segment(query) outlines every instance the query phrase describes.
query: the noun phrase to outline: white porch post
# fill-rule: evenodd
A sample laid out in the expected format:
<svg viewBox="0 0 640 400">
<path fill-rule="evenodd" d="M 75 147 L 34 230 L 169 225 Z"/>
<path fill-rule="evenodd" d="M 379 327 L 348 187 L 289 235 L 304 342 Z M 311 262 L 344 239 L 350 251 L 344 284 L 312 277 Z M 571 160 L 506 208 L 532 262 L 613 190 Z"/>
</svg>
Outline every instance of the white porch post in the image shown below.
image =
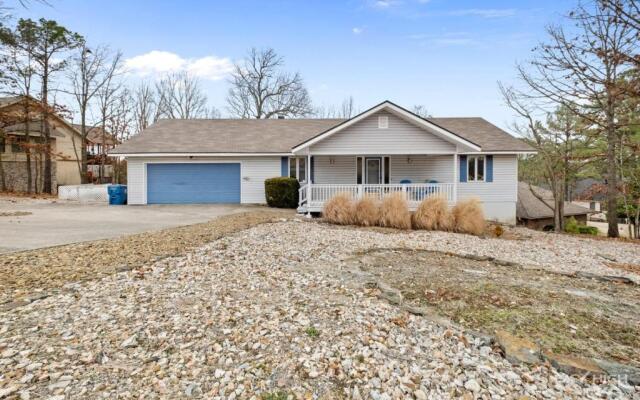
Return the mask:
<svg viewBox="0 0 640 400">
<path fill-rule="evenodd" d="M 309 151 L 307 148 L 307 158 L 305 172 L 306 176 L 307 190 L 307 212 L 306 216 L 307 218 L 311 218 L 310 206 L 311 200 L 311 192 L 312 194 L 311 185 L 311 156 Z"/>
<path fill-rule="evenodd" d="M 453 171 L 453 204 L 457 203 L 457 199 L 458 177 L 459 176 L 458 169 L 459 164 L 458 159 L 458 155 L 456 152 L 453 156 L 453 160 L 454 166 Z"/>
</svg>

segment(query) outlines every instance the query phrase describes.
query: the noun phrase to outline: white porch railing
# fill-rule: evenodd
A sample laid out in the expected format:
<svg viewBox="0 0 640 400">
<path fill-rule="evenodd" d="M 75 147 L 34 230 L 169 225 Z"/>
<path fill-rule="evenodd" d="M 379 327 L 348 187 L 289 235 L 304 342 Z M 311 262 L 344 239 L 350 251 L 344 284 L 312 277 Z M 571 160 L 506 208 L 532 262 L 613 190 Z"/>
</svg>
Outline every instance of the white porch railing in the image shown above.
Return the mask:
<svg viewBox="0 0 640 400">
<path fill-rule="evenodd" d="M 305 185 L 300 188 L 299 205 L 307 211 L 320 211 L 327 200 L 339 193 L 346 193 L 356 200 L 366 195 L 376 198 L 381 200 L 384 196 L 395 193 L 402 193 L 408 202 L 411 209 L 415 209 L 419 203 L 427 197 L 436 195 L 443 196 L 452 205 L 455 201 L 455 188 L 453 183 L 426 183 L 422 184 L 364 184 L 360 185 L 344 184 L 310 184 Z"/>
</svg>

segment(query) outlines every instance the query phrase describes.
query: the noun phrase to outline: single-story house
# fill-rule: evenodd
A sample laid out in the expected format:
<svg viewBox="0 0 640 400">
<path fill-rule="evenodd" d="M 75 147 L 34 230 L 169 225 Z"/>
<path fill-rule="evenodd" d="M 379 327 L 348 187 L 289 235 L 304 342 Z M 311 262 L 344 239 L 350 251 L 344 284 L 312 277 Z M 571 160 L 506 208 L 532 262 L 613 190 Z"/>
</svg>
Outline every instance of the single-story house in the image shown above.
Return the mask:
<svg viewBox="0 0 640 400">
<path fill-rule="evenodd" d="M 545 230 L 552 230 L 555 224 L 554 217 L 554 201 L 552 191 L 521 181 L 518 185 L 518 197 L 516 213 L 518 223 L 532 229 Z M 564 208 L 565 220 L 574 217 L 580 224 L 586 224 L 590 213 L 597 212 L 571 202 L 565 202 Z"/>
<path fill-rule="evenodd" d="M 41 103 L 32 97 L 18 96 L 0 98 L 0 114 L 2 114 L 2 129 L 5 135 L 0 135 L 0 159 L 3 163 L 4 177 L 8 189 L 14 191 L 27 191 L 27 176 L 26 149 L 29 148 L 32 155 L 31 168 L 34 185 L 37 177 L 38 191 L 43 189 L 42 169 L 44 156 Z M 54 113 L 49 115 L 50 137 L 50 149 L 52 160 L 52 184 L 54 188 L 60 185 L 80 184 L 81 178 L 78 162 L 82 140 L 80 133 L 61 116 Z M 29 119 L 28 136 L 25 114 L 25 101 L 31 115 Z"/>
<path fill-rule="evenodd" d="M 127 158 L 129 204 L 175 203 L 265 203 L 264 180 L 276 176 L 294 176 L 301 182 L 299 213 L 320 212 L 325 201 L 337 193 L 348 192 L 355 196 L 366 194 L 381 196 L 393 192 L 404 193 L 413 209 L 425 196 L 444 195 L 451 204 L 473 197 L 481 199 L 487 218 L 515 225 L 516 217 L 518 155 L 535 152 L 530 146 L 481 118 L 423 118 L 389 101 L 385 101 L 350 119 L 267 119 L 161 120 L 111 151 L 110 155 Z"/>
</svg>

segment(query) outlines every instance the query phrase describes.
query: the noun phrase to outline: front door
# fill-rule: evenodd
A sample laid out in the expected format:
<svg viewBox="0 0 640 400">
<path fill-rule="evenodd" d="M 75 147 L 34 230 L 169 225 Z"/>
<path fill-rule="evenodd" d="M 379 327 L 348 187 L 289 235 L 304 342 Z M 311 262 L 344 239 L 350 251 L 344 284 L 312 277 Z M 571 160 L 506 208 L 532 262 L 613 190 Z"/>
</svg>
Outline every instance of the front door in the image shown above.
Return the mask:
<svg viewBox="0 0 640 400">
<path fill-rule="evenodd" d="M 366 168 L 365 177 L 365 184 L 381 184 L 381 158 L 366 158 L 365 161 Z"/>
</svg>

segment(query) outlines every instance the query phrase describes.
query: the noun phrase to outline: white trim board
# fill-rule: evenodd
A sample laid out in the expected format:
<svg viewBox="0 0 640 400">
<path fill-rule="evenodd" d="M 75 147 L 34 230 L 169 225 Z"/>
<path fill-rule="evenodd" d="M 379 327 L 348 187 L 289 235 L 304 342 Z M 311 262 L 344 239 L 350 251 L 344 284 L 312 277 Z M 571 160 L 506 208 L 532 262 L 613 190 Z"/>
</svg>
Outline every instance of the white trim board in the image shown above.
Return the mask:
<svg viewBox="0 0 640 400">
<path fill-rule="evenodd" d="M 294 156 L 294 153 L 124 153 L 118 154 L 107 154 L 112 157 L 139 157 L 143 158 L 160 157 L 189 157 L 193 158 L 200 157 L 267 157 Z"/>
</svg>

